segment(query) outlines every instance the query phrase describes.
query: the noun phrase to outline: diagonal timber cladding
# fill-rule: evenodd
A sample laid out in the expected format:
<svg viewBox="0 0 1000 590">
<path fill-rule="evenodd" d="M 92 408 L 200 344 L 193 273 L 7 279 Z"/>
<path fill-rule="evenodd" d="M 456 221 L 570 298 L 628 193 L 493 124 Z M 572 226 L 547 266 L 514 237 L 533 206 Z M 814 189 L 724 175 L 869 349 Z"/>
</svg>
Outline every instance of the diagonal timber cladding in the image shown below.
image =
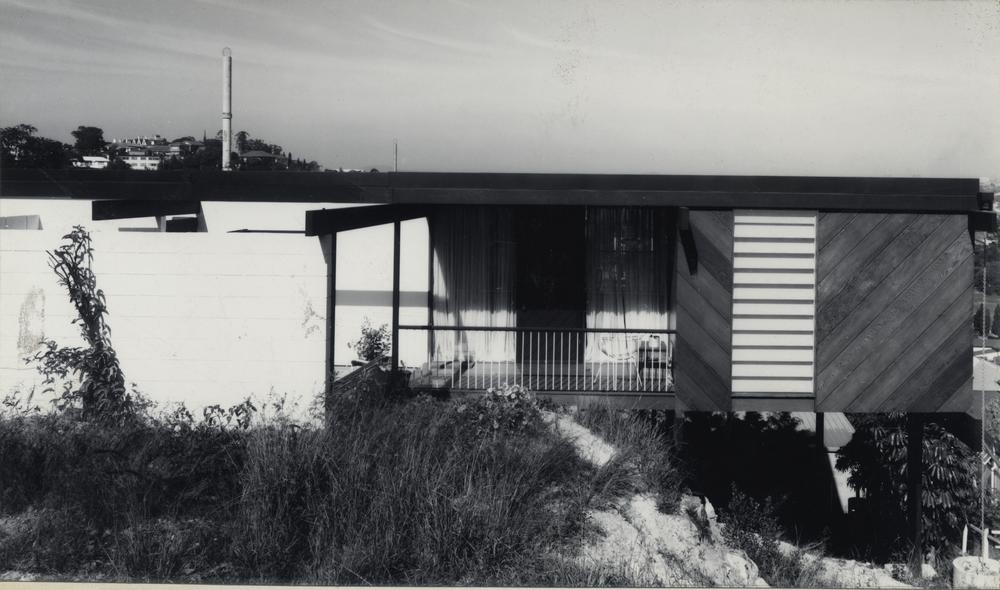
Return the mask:
<svg viewBox="0 0 1000 590">
<path fill-rule="evenodd" d="M 677 279 L 676 290 L 677 336 L 675 358 L 676 393 L 679 404 L 686 409 L 704 411 L 728 411 L 732 409 L 732 361 L 733 229 L 733 211 L 691 210 L 689 216 L 689 225 L 698 260 L 696 268 L 692 270 L 684 258 L 683 248 L 677 248 L 675 266 Z"/>
<path fill-rule="evenodd" d="M 880 412 L 890 411 L 964 412 L 971 400 L 973 256 L 966 215 L 820 213 L 817 226 L 816 407 L 817 411 Z"/>
</svg>

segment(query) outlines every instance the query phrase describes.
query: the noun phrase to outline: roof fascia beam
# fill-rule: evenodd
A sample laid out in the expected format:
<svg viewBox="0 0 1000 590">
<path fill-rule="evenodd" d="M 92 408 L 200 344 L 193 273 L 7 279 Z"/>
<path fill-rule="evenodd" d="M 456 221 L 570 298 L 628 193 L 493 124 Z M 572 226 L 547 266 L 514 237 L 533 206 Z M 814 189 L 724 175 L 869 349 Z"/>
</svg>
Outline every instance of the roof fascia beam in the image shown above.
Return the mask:
<svg viewBox="0 0 1000 590">
<path fill-rule="evenodd" d="M 174 215 L 197 214 L 201 211 L 201 203 L 196 200 L 103 200 L 92 202 L 92 220 L 103 220 L 124 219 Z"/>
<path fill-rule="evenodd" d="M 316 236 L 357 229 L 423 217 L 427 216 L 431 212 L 431 207 L 416 205 L 386 205 L 366 206 L 306 211 L 305 232 L 307 236 Z"/>
</svg>

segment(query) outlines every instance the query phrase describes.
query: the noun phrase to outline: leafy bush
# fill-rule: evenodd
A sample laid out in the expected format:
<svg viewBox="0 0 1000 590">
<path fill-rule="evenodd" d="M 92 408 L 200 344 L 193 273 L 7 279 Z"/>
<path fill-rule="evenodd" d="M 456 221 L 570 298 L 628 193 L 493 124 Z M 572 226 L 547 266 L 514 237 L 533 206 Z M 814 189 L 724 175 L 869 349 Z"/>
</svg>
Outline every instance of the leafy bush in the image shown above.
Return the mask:
<svg viewBox="0 0 1000 590">
<path fill-rule="evenodd" d="M 778 545 L 782 529 L 776 517 L 773 503 L 767 498 L 762 504 L 733 486 L 730 495 L 730 502 L 720 514 L 720 520 L 723 525 L 722 532 L 727 545 L 745 552 L 750 559 L 758 566 L 760 576 L 773 587 L 805 587 L 813 585 L 807 582 L 814 577 L 814 568 L 806 565 L 801 551 L 797 550 L 787 553 L 783 552 Z"/>
<path fill-rule="evenodd" d="M 489 436 L 493 437 L 537 432 L 542 425 L 539 402 L 527 389 L 519 385 L 506 385 L 499 388 L 489 388 L 484 396 L 470 396 L 457 405 L 454 418 L 458 420 L 469 436 L 480 438 Z"/>
<path fill-rule="evenodd" d="M 867 520 L 873 525 L 866 542 L 871 556 L 881 560 L 904 559 L 909 550 L 905 540 L 908 536 L 907 483 L 906 467 L 907 437 L 904 415 L 896 413 L 884 415 L 865 415 L 852 418 L 856 425 L 856 431 L 851 441 L 838 452 L 837 468 L 851 471 L 848 482 L 851 487 L 866 492 Z M 943 555 L 952 548 L 964 525 L 971 516 L 970 510 L 978 505 L 978 470 L 974 455 L 968 447 L 938 424 L 926 422 L 923 435 L 922 510 L 925 551 L 932 548 Z"/>
<path fill-rule="evenodd" d="M 363 361 L 370 361 L 378 359 L 386 355 L 391 349 L 391 343 L 389 329 L 385 323 L 376 328 L 372 327 L 368 318 L 364 318 L 361 329 L 361 337 L 356 341 L 349 345 L 358 355 Z"/>
</svg>

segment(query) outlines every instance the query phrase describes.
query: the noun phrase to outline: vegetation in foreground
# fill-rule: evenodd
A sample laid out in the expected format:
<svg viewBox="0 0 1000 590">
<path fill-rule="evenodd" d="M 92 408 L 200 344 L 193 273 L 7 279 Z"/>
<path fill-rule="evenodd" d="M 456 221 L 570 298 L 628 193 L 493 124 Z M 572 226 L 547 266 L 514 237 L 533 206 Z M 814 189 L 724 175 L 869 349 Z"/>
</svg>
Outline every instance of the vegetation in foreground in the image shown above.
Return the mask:
<svg viewBox="0 0 1000 590">
<path fill-rule="evenodd" d="M 277 405 L 267 422 L 250 402 L 226 410 L 211 407 L 199 421 L 182 408 L 155 417 L 150 411 L 123 423 L 84 419 L 79 412 L 57 411 L 45 413 L 9 397 L 0 427 L 0 569 L 110 580 L 290 582 L 340 584 L 371 583 L 551 584 L 572 585 L 593 583 L 593 573 L 565 559 L 586 531 L 585 512 L 629 491 L 670 491 L 669 467 L 651 468 L 653 443 L 623 451 L 623 457 L 598 470 L 579 460 L 572 446 L 544 424 L 538 403 L 525 391 L 513 387 L 479 398 L 451 401 L 383 395 L 370 382 L 357 389 L 335 399 L 325 428 L 292 422 Z M 639 421 L 635 435 L 624 434 L 628 419 L 611 413 L 589 419 L 639 441 L 648 441 Z"/>
</svg>

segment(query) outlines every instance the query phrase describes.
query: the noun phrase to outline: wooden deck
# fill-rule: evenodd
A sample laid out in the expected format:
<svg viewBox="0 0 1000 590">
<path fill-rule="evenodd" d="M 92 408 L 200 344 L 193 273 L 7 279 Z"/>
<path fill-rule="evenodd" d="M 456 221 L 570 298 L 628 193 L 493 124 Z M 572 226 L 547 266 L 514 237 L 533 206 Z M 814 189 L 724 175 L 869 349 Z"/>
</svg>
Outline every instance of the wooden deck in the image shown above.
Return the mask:
<svg viewBox="0 0 1000 590">
<path fill-rule="evenodd" d="M 483 390 L 493 387 L 500 387 L 506 384 L 521 385 L 534 392 L 549 392 L 583 394 L 589 392 L 614 392 L 648 394 L 673 394 L 673 384 L 668 371 L 662 368 L 648 368 L 640 370 L 637 365 L 630 363 L 579 363 L 548 365 L 529 365 L 508 361 L 481 361 L 465 363 L 458 362 L 442 363 L 430 368 L 426 366 L 414 369 L 410 378 L 410 386 L 415 389 Z"/>
</svg>

